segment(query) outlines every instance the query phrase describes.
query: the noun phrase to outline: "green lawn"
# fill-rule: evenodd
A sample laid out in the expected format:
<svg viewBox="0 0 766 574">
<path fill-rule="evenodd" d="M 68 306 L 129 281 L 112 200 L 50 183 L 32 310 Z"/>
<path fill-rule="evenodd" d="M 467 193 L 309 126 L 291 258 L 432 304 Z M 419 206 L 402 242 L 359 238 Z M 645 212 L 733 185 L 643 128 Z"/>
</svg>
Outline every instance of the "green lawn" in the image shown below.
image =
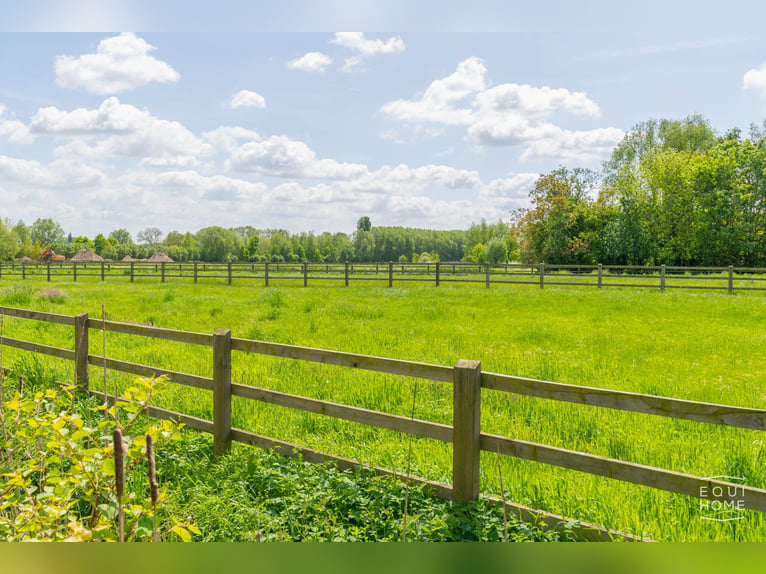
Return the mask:
<svg viewBox="0 0 766 574">
<path fill-rule="evenodd" d="M 99 318 L 103 302 L 108 318 L 209 333 L 226 326 L 234 336 L 451 365 L 462 359 L 481 360 L 483 370 L 571 383 L 766 409 L 766 298 L 758 293 L 729 295 L 724 292 L 547 287 L 462 285 L 385 287 L 369 284 L 300 287 L 301 281 L 265 289 L 260 282 L 241 284 L 177 282 L 161 284 L 154 280 L 121 281 L 79 280 L 49 284 L 65 292 L 64 301 L 52 302 L 33 295 L 49 285 L 43 281 L 0 281 L 0 304 L 70 314 L 84 311 Z M 482 427 L 485 431 L 694 474 L 745 476 L 750 486 L 766 488 L 766 461 L 759 432 L 482 391 Z M 697 499 L 502 456 L 506 496 L 524 504 L 662 540 L 766 540 L 766 521 L 760 513 L 748 512 L 738 522 L 720 523 L 702 519 Z M 451 424 L 451 385 L 275 358 L 234 353 L 233 372 L 236 381 L 403 415 L 416 417 Z M 336 454 L 405 471 L 409 438 L 395 433 L 235 398 L 233 409 L 235 426 Z M 211 374 L 211 349 L 109 333 L 105 343 L 110 357 L 207 376 Z M 451 472 L 451 446 L 425 439 L 413 439 L 413 474 L 449 483 Z M 5 317 L 4 335 L 72 348 L 72 328 Z M 212 398 L 208 393 L 178 386 L 164 398 L 168 407 L 206 418 L 212 415 Z M 482 483 L 485 493 L 499 494 L 497 455 L 482 453 Z M 72 375 L 72 363 L 51 359 L 63 376 Z M 104 378 L 100 369 L 91 369 L 91 385 L 100 390 Z M 101 353 L 101 334 L 91 331 L 91 353 Z M 25 353 L 5 347 L 5 365 Z M 123 377 L 109 372 L 107 385 L 121 384 Z"/>
</svg>

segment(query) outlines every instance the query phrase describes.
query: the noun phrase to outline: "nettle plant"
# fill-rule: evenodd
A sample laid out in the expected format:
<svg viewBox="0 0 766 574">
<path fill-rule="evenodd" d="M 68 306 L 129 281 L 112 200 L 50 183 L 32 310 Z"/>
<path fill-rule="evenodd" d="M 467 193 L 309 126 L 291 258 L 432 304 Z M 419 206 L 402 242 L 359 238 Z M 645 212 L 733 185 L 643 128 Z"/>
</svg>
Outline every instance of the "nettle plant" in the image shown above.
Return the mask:
<svg viewBox="0 0 766 574">
<path fill-rule="evenodd" d="M 19 386 L 11 391 L 6 384 L 4 398 L 0 390 L 0 541 L 107 541 L 192 540 L 192 534 L 201 534 L 196 527 L 172 516 L 162 507 L 168 493 L 156 485 L 153 445 L 158 447 L 181 438 L 181 424 L 159 420 L 139 434 L 140 416 L 167 382 L 161 378 L 138 378 L 123 394 L 124 401 L 87 407 L 75 397 L 75 387 L 49 388 L 32 392 L 23 390 L 23 377 L 19 377 Z"/>
</svg>

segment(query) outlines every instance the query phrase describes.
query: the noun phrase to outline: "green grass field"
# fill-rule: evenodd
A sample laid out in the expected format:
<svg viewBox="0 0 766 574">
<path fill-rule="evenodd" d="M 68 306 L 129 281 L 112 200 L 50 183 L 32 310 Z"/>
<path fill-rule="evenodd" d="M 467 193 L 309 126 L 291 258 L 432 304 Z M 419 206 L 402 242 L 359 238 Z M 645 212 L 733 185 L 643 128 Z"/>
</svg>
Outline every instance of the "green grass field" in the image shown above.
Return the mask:
<svg viewBox="0 0 766 574">
<path fill-rule="evenodd" d="M 409 286 L 391 289 L 370 285 L 299 287 L 300 281 L 266 289 L 259 284 L 192 283 L 138 280 L 133 284 L 89 278 L 76 282 L 0 281 L 0 304 L 70 314 L 85 312 L 100 318 L 102 302 L 110 319 L 209 333 L 226 326 L 233 336 L 450 365 L 461 359 L 481 360 L 483 370 L 575 384 L 612 388 L 701 401 L 766 408 L 766 299 L 763 294 L 657 290 L 510 286 L 485 289 L 480 285 Z M 482 396 L 482 431 L 705 476 L 722 475 L 745 476 L 747 485 L 766 488 L 766 457 L 760 432 L 529 398 L 485 390 Z M 702 519 L 698 499 L 502 456 L 502 469 L 507 497 L 526 505 L 662 540 L 766 540 L 766 521 L 760 513 L 747 511 L 741 521 L 720 523 Z M 235 352 L 232 373 L 235 381 L 402 415 L 415 417 L 451 424 L 452 385 Z M 331 453 L 405 471 L 409 438 L 396 433 L 234 398 L 233 425 Z M 108 332 L 105 351 L 111 357 L 210 377 L 211 349 Z M 413 474 L 448 483 L 451 475 L 451 446 L 426 439 L 413 439 Z M 3 335 L 72 348 L 72 332 L 68 327 L 5 317 Z M 177 386 L 163 398 L 169 408 L 208 418 L 212 416 L 212 395 L 203 391 Z M 482 486 L 486 494 L 499 494 L 498 456 L 482 452 Z M 48 286 L 63 290 L 65 297 L 52 301 L 34 295 Z M 45 363 L 59 366 L 61 377 L 71 376 L 73 364 L 46 358 Z M 91 369 L 91 386 L 100 390 L 104 378 L 100 369 Z M 101 334 L 91 330 L 91 353 L 101 353 Z M 4 364 L 29 354 L 5 347 Z M 110 371 L 107 382 L 110 389 L 128 379 Z"/>
</svg>

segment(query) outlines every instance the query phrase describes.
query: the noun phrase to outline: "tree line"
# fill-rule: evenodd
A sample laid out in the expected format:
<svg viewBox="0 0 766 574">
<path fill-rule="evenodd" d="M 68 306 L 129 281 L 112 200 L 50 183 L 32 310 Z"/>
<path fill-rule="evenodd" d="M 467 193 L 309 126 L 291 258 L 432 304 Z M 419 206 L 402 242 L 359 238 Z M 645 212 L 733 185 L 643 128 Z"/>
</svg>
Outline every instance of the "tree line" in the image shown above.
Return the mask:
<svg viewBox="0 0 766 574">
<path fill-rule="evenodd" d="M 22 221 L 0 220 L 0 260 L 27 257 L 38 260 L 44 250 L 49 249 L 70 258 L 82 249 L 89 249 L 106 259 L 119 260 L 127 256 L 143 260 L 161 251 L 176 261 L 239 262 L 356 262 L 387 261 L 406 262 L 465 261 L 501 263 L 515 253 L 507 224 L 500 221 L 495 223 L 479 222 L 464 230 L 436 230 L 400 227 L 375 227 L 366 215 L 359 220 L 355 231 L 349 234 L 341 232 L 315 234 L 311 232 L 292 233 L 279 229 L 260 229 L 250 226 L 226 228 L 218 226 L 206 227 L 194 233 L 174 231 L 164 234 L 159 228 L 149 227 L 137 233 L 135 240 L 129 231 L 122 228 L 90 238 L 86 236 L 66 234 L 58 222 L 49 218 L 41 218 L 28 225 Z"/>
<path fill-rule="evenodd" d="M 520 260 L 530 263 L 709 266 L 766 266 L 766 124 L 751 127 L 747 138 L 736 128 L 718 136 L 704 117 L 696 115 L 681 120 L 647 120 L 635 126 L 615 149 L 598 174 L 590 170 L 561 167 L 541 176 L 530 194 L 531 206 L 513 213 L 510 233 L 518 244 Z"/>
</svg>

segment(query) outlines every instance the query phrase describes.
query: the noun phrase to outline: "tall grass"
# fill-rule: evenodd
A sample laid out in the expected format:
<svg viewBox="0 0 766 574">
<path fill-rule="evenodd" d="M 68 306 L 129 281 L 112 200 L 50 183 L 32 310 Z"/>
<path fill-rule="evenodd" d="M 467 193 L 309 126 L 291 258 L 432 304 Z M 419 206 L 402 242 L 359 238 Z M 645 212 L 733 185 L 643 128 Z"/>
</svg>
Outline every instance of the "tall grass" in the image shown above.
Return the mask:
<svg viewBox="0 0 766 574">
<path fill-rule="evenodd" d="M 625 289 L 497 287 L 487 290 L 480 285 L 415 286 L 389 289 L 368 286 L 298 288 L 296 284 L 265 288 L 259 285 L 212 283 L 164 285 L 138 279 L 133 286 L 84 280 L 56 285 L 68 295 L 62 304 L 33 298 L 21 306 L 72 314 L 85 311 L 98 318 L 103 299 L 109 318 L 209 333 L 226 326 L 236 336 L 451 365 L 462 359 L 481 360 L 483 370 L 564 382 L 766 409 L 766 339 L 761 335 L 766 318 L 766 299 L 760 294 Z M 482 427 L 485 431 L 704 476 L 727 474 L 746 477 L 748 485 L 766 488 L 766 462 L 762 433 L 486 391 L 482 395 Z M 506 497 L 521 503 L 616 528 L 668 540 L 763 540 L 766 522 L 760 513 L 748 512 L 734 525 L 703 520 L 697 499 L 507 457 L 500 457 Z M 412 417 L 413 379 L 274 358 L 233 354 L 233 379 L 239 382 Z M 232 417 L 234 426 L 406 472 L 408 438 L 397 433 L 235 398 Z M 207 376 L 213 372 L 210 349 L 111 333 L 107 335 L 109 357 Z M 448 483 L 451 472 L 451 446 L 426 439 L 413 440 L 411 473 Z M 414 417 L 451 424 L 451 385 L 420 381 Z M 72 348 L 72 328 L 6 317 L 6 335 Z M 178 386 L 165 394 L 164 406 L 208 418 L 212 416 L 212 398 L 208 392 Z M 497 454 L 482 453 L 482 484 L 484 492 L 500 495 Z M 99 353 L 100 337 L 91 339 L 91 353 Z M 23 353 L 6 348 L 6 361 Z M 121 376 L 110 372 L 110 381 L 122 382 Z M 45 284 L 26 281 L 34 291 Z"/>
</svg>

